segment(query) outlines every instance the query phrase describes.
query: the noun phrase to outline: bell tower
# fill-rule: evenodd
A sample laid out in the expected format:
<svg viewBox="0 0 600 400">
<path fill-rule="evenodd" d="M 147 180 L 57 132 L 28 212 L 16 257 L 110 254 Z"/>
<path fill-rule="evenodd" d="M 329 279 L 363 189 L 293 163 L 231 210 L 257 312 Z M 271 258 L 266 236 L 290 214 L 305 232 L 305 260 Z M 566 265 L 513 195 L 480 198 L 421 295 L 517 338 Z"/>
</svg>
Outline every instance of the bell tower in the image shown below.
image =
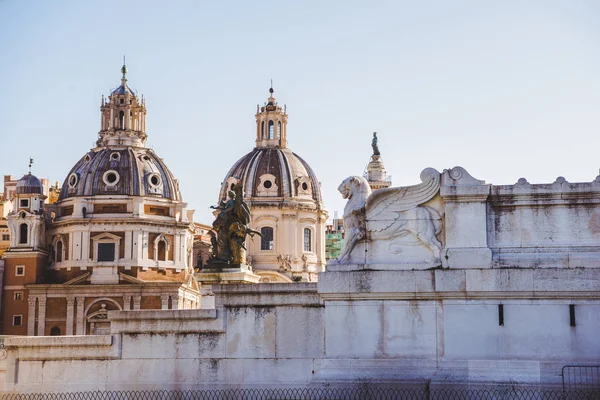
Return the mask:
<svg viewBox="0 0 600 400">
<path fill-rule="evenodd" d="M 279 106 L 273 94 L 274 90 L 271 84 L 269 91 L 270 95 L 264 106 L 260 107 L 257 104 L 256 123 L 256 148 L 263 148 L 272 147 L 281 148 L 287 148 L 287 124 L 288 116 L 286 110 L 286 106 L 283 107 Z"/>
<path fill-rule="evenodd" d="M 2 333 L 12 335 L 33 335 L 36 325 L 36 298 L 28 298 L 28 284 L 41 283 L 48 263 L 48 253 L 46 247 L 46 214 L 44 208 L 44 202 L 47 197 L 44 193 L 44 188 L 40 180 L 29 172 L 17 182 L 15 194 L 13 200 L 13 208 L 7 217 L 7 222 L 10 232 L 10 247 L 2 255 L 5 264 L 3 280 L 4 291 L 2 295 L 3 321 Z M 43 334 L 43 324 L 37 323 L 38 334 Z"/>
<path fill-rule="evenodd" d="M 102 95 L 101 112 L 101 129 L 99 133 L 99 138 L 97 142 L 97 146 L 124 146 L 145 147 L 147 137 L 146 132 L 146 109 L 144 97 L 140 100 L 137 95 L 127 84 L 127 80 L 126 75 L 128 71 L 125 62 L 121 69 L 122 76 L 121 81 L 121 85 L 111 93 L 107 100 Z"/>
</svg>

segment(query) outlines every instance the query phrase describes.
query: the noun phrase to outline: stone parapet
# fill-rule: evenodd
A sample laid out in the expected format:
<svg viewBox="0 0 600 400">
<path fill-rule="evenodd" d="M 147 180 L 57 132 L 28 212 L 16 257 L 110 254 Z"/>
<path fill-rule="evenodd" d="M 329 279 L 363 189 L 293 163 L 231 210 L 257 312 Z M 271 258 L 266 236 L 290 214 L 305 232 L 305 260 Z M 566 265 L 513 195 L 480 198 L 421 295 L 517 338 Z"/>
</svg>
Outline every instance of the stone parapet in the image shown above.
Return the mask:
<svg viewBox="0 0 600 400">
<path fill-rule="evenodd" d="M 125 311 L 109 311 L 108 319 L 111 321 L 111 334 L 134 333 L 146 333 L 151 332 L 155 333 L 178 332 L 224 332 L 223 318 L 220 314 L 223 312 L 216 309 L 208 310 L 147 310 Z"/>
<path fill-rule="evenodd" d="M 212 291 L 215 295 L 216 307 L 243 306 L 322 306 L 322 301 L 317 292 L 317 283 L 276 283 L 274 284 L 250 285 L 216 285 L 212 286 Z"/>
</svg>

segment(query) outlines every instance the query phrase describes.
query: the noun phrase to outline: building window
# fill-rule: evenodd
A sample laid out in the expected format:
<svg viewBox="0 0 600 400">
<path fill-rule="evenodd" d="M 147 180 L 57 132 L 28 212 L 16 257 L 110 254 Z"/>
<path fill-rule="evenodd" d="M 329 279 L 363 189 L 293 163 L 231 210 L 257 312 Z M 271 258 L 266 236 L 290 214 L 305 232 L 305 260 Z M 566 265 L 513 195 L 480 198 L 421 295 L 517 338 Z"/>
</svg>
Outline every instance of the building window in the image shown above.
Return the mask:
<svg viewBox="0 0 600 400">
<path fill-rule="evenodd" d="M 274 139 L 274 123 L 272 120 L 268 122 L 268 139 Z"/>
<path fill-rule="evenodd" d="M 261 240 L 261 250 L 273 250 L 274 248 L 274 232 L 272 227 L 262 227 L 261 230 L 262 237 Z"/>
<path fill-rule="evenodd" d="M 24 275 L 25 266 L 16 266 L 15 272 L 15 276 L 24 276 L 25 274 Z"/>
<path fill-rule="evenodd" d="M 55 326 L 51 328 L 50 332 L 50 336 L 59 336 L 61 335 L 61 331 L 59 327 Z"/>
<path fill-rule="evenodd" d="M 115 243 L 98 243 L 98 256 L 97 261 L 99 262 L 108 261 L 106 262 L 114 261 L 115 259 Z"/>
<path fill-rule="evenodd" d="M 13 326 L 22 326 L 22 315 L 13 315 Z"/>
<path fill-rule="evenodd" d="M 264 120 L 261 124 L 261 138 L 264 138 L 265 136 L 265 125 Z"/>
<path fill-rule="evenodd" d="M 20 227 L 20 234 L 19 239 L 20 237 L 19 243 L 22 244 L 27 244 L 28 240 L 28 228 L 27 224 L 21 224 Z"/>
<path fill-rule="evenodd" d="M 58 262 L 62 262 L 62 257 L 63 245 L 62 240 L 59 240 L 56 245 L 56 256 L 55 261 Z"/>
<path fill-rule="evenodd" d="M 20 199 L 19 206 L 22 208 L 28 208 L 29 206 L 29 199 Z"/>
<path fill-rule="evenodd" d="M 311 231 L 309 228 L 305 228 L 304 231 L 304 251 L 312 251 L 311 238 Z"/>
<path fill-rule="evenodd" d="M 157 260 L 160 261 L 165 261 L 166 259 L 166 244 L 165 240 L 159 240 L 157 244 Z"/>
<path fill-rule="evenodd" d="M 14 295 L 14 300 L 17 301 L 23 300 L 23 292 L 15 292 Z"/>
<path fill-rule="evenodd" d="M 119 120 L 120 128 L 123 129 L 125 128 L 125 124 L 124 111 L 120 111 L 119 116 Z"/>
<path fill-rule="evenodd" d="M 9 241 L 10 239 L 10 238 L 9 234 L 2 234 L 2 241 Z"/>
<path fill-rule="evenodd" d="M 278 124 L 277 135 L 277 139 L 280 139 L 281 137 L 281 123 L 279 120 Z"/>
</svg>

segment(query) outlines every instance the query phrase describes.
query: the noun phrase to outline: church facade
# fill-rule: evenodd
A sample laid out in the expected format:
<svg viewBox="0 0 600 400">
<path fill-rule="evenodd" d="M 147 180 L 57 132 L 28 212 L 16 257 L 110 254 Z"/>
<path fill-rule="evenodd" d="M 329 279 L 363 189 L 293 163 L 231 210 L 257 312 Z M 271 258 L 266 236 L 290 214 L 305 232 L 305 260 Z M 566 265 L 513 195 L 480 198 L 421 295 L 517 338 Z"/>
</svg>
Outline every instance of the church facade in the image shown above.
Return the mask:
<svg viewBox="0 0 600 400">
<path fill-rule="evenodd" d="M 115 310 L 172 309 L 198 308 L 200 300 L 198 287 L 193 277 L 192 248 L 194 239 L 193 212 L 188 210 L 180 192 L 178 182 L 161 159 L 153 150 L 146 147 L 146 104 L 128 85 L 125 64 L 120 85 L 101 104 L 101 127 L 95 148 L 84 154 L 67 175 L 56 202 L 47 205 L 42 182 L 30 173 L 17 181 L 7 222 L 10 233 L 10 246 L 4 253 L 4 277 L 2 298 L 3 335 L 67 335 L 106 334 L 111 330 L 107 312 Z"/>
</svg>

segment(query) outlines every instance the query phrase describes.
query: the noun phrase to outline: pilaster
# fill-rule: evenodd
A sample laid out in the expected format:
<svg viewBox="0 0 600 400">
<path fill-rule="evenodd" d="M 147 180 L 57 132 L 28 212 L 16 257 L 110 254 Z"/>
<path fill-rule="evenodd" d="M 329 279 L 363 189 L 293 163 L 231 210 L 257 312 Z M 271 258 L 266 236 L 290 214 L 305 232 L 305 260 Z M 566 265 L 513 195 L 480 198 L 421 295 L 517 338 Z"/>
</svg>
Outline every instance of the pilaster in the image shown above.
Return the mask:
<svg viewBox="0 0 600 400">
<path fill-rule="evenodd" d="M 169 299 L 169 295 L 167 294 L 162 294 L 161 297 L 161 309 L 163 310 L 167 310 L 168 308 Z"/>
<path fill-rule="evenodd" d="M 77 307 L 76 314 L 76 334 L 79 335 L 84 335 L 85 333 L 84 316 L 84 302 L 85 298 L 83 297 L 78 297 L 76 298 L 77 302 L 76 307 Z"/>
<path fill-rule="evenodd" d="M 31 295 L 28 299 L 28 316 L 27 335 L 30 336 L 34 336 L 35 334 L 35 325 L 36 307 L 36 303 L 37 297 L 32 297 Z"/>
<path fill-rule="evenodd" d="M 123 309 L 127 311 L 130 310 L 131 310 L 131 302 L 132 296 L 130 295 L 124 295 L 123 298 L 123 305 L 124 303 Z"/>
<path fill-rule="evenodd" d="M 66 330 L 65 334 L 68 335 L 73 335 L 74 333 L 74 306 L 75 300 L 74 296 L 67 296 L 66 300 L 67 304 L 66 315 Z"/>
<path fill-rule="evenodd" d="M 46 303 L 46 298 L 44 297 L 38 297 L 38 324 L 37 335 L 40 336 L 45 336 L 45 325 Z"/>
</svg>

